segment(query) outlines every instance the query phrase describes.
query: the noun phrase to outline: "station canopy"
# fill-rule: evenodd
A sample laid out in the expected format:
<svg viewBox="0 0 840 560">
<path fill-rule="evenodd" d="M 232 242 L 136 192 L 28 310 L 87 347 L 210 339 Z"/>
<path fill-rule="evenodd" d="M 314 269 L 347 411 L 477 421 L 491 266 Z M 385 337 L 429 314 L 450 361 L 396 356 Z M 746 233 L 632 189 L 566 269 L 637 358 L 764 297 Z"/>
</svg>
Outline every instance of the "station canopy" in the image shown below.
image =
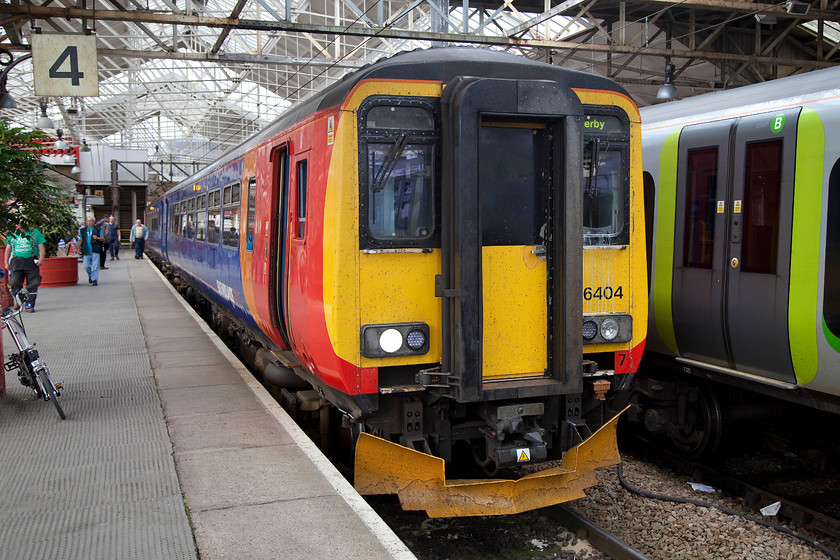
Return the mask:
<svg viewBox="0 0 840 560">
<path fill-rule="evenodd" d="M 453 2 L 426 0 L 3 0 L 0 62 L 17 108 L 0 108 L 0 118 L 34 129 L 45 105 L 46 114 L 74 145 L 103 143 L 116 148 L 146 149 L 150 159 L 206 162 L 276 119 L 290 106 L 320 90 L 355 69 L 401 51 L 445 45 L 466 44 L 509 51 L 533 59 L 608 76 L 623 84 L 640 106 L 655 103 L 669 63 L 675 65 L 673 81 L 681 98 L 838 64 L 840 32 L 838 0 L 773 4 L 705 0 L 620 2 L 612 0 L 497 0 Z M 32 59 L 18 60 L 29 54 L 33 34 L 90 34 L 97 39 L 98 97 L 35 96 Z"/>
</svg>

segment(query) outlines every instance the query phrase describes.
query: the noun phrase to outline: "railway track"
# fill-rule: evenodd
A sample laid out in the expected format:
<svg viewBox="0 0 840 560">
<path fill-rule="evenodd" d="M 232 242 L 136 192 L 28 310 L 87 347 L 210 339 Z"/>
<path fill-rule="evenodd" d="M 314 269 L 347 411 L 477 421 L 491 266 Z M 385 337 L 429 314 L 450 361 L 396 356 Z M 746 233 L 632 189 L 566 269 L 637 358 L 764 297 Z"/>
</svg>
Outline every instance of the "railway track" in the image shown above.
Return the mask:
<svg viewBox="0 0 840 560">
<path fill-rule="evenodd" d="M 823 496 L 814 492 L 815 488 L 834 486 L 840 479 L 840 473 L 825 469 L 813 470 L 781 468 L 770 450 L 765 456 L 759 453 L 755 444 L 756 433 L 746 435 L 752 444 L 731 443 L 722 453 L 704 461 L 689 459 L 642 437 L 638 437 L 627 447 L 642 459 L 686 475 L 693 481 L 707 485 L 737 500 L 745 507 L 752 511 L 759 520 L 766 520 L 770 526 L 791 525 L 800 539 L 799 529 L 829 541 L 824 550 L 821 543 L 808 542 L 832 558 L 840 558 L 840 519 L 819 510 L 819 505 L 837 506 L 831 498 L 835 493 L 832 489 Z M 774 504 L 780 505 L 774 516 L 763 516 L 761 509 Z M 785 444 L 768 447 L 783 451 L 789 460 L 794 454 Z M 764 432 L 762 436 L 778 441 L 779 435 Z M 814 455 L 814 450 L 799 450 L 806 456 Z M 776 492 L 772 488 L 787 488 L 787 493 Z"/>
</svg>

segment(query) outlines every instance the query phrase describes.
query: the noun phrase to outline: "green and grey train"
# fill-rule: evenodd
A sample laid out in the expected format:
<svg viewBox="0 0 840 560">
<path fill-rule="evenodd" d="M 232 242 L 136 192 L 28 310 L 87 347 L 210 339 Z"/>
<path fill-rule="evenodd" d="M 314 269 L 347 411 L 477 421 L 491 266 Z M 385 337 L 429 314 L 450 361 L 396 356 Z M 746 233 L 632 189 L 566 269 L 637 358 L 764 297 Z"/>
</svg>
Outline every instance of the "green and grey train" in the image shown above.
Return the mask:
<svg viewBox="0 0 840 560">
<path fill-rule="evenodd" d="M 717 448 L 723 428 L 722 402 L 734 395 L 770 396 L 840 414 L 840 66 L 642 109 L 644 177 L 649 250 L 650 306 L 647 347 L 632 399 L 639 404 L 634 420 L 654 432 L 667 435 L 685 453 L 699 455 Z"/>
</svg>

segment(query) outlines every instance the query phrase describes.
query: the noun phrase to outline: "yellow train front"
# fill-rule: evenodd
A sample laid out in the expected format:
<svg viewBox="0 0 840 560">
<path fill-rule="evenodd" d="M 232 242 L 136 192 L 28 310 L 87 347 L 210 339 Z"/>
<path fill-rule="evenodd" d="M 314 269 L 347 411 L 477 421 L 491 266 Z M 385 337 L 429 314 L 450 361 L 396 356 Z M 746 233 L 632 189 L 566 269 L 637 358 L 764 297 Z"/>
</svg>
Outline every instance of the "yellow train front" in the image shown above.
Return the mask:
<svg viewBox="0 0 840 560">
<path fill-rule="evenodd" d="M 608 394 L 636 370 L 645 339 L 647 301 L 644 236 L 639 171 L 639 117 L 636 107 L 619 86 L 608 80 L 496 52 L 454 48 L 402 54 L 356 75 L 336 119 L 333 156 L 328 174 L 323 241 L 323 301 L 329 338 L 340 360 L 360 366 L 361 385 L 376 388 L 367 414 L 357 420 L 356 488 L 364 494 L 398 493 L 405 508 L 426 510 L 430 516 L 503 514 L 527 510 L 580 497 L 584 488 L 594 483 L 593 469 L 618 462 L 613 423 L 591 437 L 606 421 Z M 564 458 L 562 464 L 517 480 L 446 481 L 444 462 L 458 461 L 469 456 L 488 472 Z"/>
<path fill-rule="evenodd" d="M 361 493 L 398 493 L 405 507 L 438 516 L 514 513 L 580 497 L 594 481 L 593 469 L 619 461 L 609 396 L 636 372 L 646 333 L 647 297 L 638 110 L 620 87 L 610 80 L 498 52 L 465 48 L 442 48 L 401 54 L 358 70 L 291 110 L 279 120 L 168 192 L 148 208 L 149 251 L 193 301 L 228 333 L 237 333 L 243 357 L 287 397 L 297 377 L 304 379 L 340 411 L 356 435 L 355 485 Z M 462 467 L 466 462 L 496 477 L 471 481 L 446 479 L 447 466 Z M 515 480 L 509 474 L 524 465 L 531 473 Z"/>
</svg>

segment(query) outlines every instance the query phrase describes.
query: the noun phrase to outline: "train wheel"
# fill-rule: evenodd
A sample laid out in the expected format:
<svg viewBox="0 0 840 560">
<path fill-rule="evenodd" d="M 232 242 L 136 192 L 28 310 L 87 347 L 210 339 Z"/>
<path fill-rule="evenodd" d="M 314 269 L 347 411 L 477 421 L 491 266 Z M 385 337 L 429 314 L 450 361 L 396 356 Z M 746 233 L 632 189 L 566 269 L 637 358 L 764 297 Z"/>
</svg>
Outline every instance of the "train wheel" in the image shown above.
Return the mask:
<svg viewBox="0 0 840 560">
<path fill-rule="evenodd" d="M 681 453 L 691 458 L 698 458 L 702 456 L 713 454 L 718 448 L 722 439 L 723 427 L 723 419 L 720 404 L 714 393 L 707 389 L 700 389 L 698 400 L 692 404 L 688 414 L 688 420 L 687 424 L 690 431 L 681 429 L 676 433 L 669 436 L 672 445 Z"/>
</svg>

